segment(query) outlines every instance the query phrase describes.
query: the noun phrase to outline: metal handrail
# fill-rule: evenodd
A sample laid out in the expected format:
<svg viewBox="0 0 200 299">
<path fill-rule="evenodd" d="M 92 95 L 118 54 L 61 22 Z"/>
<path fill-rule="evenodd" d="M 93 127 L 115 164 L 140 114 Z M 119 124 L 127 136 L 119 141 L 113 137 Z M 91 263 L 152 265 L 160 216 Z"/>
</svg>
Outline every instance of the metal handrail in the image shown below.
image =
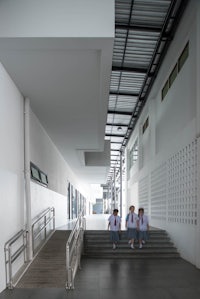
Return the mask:
<svg viewBox="0 0 200 299">
<path fill-rule="evenodd" d="M 43 231 L 44 231 L 44 243 L 46 240 L 48 236 L 49 238 L 49 235 L 47 233 L 47 227 L 50 222 L 53 221 L 53 228 L 51 231 L 51 233 L 55 231 L 55 208 L 53 207 L 49 207 L 41 213 L 35 218 L 35 220 L 32 225 L 32 240 L 33 256 L 36 252 L 35 251 L 35 243 L 36 239 L 40 236 Z M 34 231 L 35 227 L 42 219 L 43 223 L 40 226 L 39 230 L 37 230 L 37 232 Z"/>
<path fill-rule="evenodd" d="M 81 268 L 81 266 L 80 262 L 83 248 L 83 243 L 84 231 L 86 226 L 86 222 L 84 216 L 84 212 L 82 211 L 79 215 L 73 229 L 71 233 L 66 244 L 66 273 L 67 277 L 66 282 L 66 289 L 74 289 L 74 280 L 78 267 Z"/>
<path fill-rule="evenodd" d="M 11 238 L 6 242 L 4 246 L 5 262 L 6 284 L 7 288 L 12 289 L 16 283 L 17 279 L 16 279 L 22 271 L 22 269 L 26 268 L 28 264 L 27 257 L 28 231 L 23 229 L 22 229 L 18 232 Z M 54 207 L 50 208 L 50 207 L 44 211 L 37 216 L 34 221 L 32 225 L 32 245 L 33 253 L 35 253 L 35 247 L 34 249 L 35 241 L 39 236 L 40 236 L 42 231 L 44 231 L 44 240 L 45 242 L 50 235 L 52 235 L 47 233 L 47 227 L 50 222 L 53 221 L 53 228 L 51 231 L 51 233 L 55 231 L 55 209 Z M 17 258 L 21 256 L 23 254 L 24 256 L 23 261 L 23 265 L 21 265 L 14 275 L 13 273 L 13 264 Z M 43 221 L 42 225 L 37 233 L 34 232 L 34 228 L 37 223 L 42 220 L 44 220 Z M 19 246 L 15 245 L 18 248 L 14 249 L 11 247 L 18 241 L 19 243 L 21 237 L 23 242 Z"/>
<path fill-rule="evenodd" d="M 7 241 L 4 246 L 5 262 L 6 283 L 7 288 L 12 289 L 13 289 L 14 285 L 14 278 L 12 265 L 15 260 L 23 253 L 24 259 L 23 258 L 24 262 L 22 266 L 21 266 L 19 270 L 21 269 L 23 265 L 27 262 L 27 257 L 26 253 L 27 245 L 27 238 L 28 232 L 25 230 L 20 230 L 19 232 L 15 234 L 12 238 Z M 23 244 L 12 253 L 12 245 L 21 238 L 22 237 Z"/>
</svg>

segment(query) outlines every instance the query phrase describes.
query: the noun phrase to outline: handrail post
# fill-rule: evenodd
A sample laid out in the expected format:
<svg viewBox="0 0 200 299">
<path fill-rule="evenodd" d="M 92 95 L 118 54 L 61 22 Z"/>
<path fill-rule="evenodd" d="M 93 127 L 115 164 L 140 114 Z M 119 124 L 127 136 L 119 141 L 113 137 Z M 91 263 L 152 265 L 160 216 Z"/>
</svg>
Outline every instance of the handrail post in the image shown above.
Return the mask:
<svg viewBox="0 0 200 299">
<path fill-rule="evenodd" d="M 82 235 L 83 231 L 81 227 L 80 229 L 80 235 L 78 245 L 78 265 L 80 270 L 81 268 L 81 258 L 82 244 L 83 240 Z"/>
<path fill-rule="evenodd" d="M 53 230 L 55 230 L 55 208 L 53 206 Z"/>
<path fill-rule="evenodd" d="M 67 276 L 66 289 L 69 289 L 70 287 L 70 283 L 71 283 L 70 279 L 71 275 L 70 262 L 69 245 L 67 242 L 66 249 L 66 264 Z"/>
<path fill-rule="evenodd" d="M 8 273 L 7 268 L 7 247 L 6 249 L 4 245 L 4 249 L 5 263 L 5 270 L 6 282 L 6 287 L 7 285 L 8 279 L 8 275 L 7 271 Z"/>
<path fill-rule="evenodd" d="M 73 271 L 73 267 L 71 270 L 71 288 L 74 289 L 74 282 Z"/>
<path fill-rule="evenodd" d="M 23 233 L 23 245 L 25 249 L 26 247 L 27 242 L 26 244 L 27 241 L 27 232 Z M 24 262 L 28 261 L 27 260 L 26 250 L 24 250 Z"/>
<path fill-rule="evenodd" d="M 12 269 L 11 256 L 11 248 L 9 245 L 8 250 L 8 260 L 9 274 L 9 282 L 8 287 L 9 289 L 13 289 L 12 273 Z"/>
<path fill-rule="evenodd" d="M 44 224 L 45 228 L 44 235 L 46 241 L 47 232 L 46 225 L 46 214 L 44 217 Z"/>
<path fill-rule="evenodd" d="M 32 243 L 33 253 L 33 257 L 35 253 L 35 248 L 34 235 L 34 224 L 32 224 Z M 28 234 L 28 231 L 27 232 Z"/>
</svg>

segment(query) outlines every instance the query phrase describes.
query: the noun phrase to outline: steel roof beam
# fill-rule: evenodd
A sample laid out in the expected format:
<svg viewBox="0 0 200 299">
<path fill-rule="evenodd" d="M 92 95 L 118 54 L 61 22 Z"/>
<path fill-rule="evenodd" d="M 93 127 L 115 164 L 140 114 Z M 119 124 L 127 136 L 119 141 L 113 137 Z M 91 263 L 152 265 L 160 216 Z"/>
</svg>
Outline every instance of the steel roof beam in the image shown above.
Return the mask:
<svg viewBox="0 0 200 299">
<path fill-rule="evenodd" d="M 131 96 L 138 97 L 139 95 L 139 93 L 127 92 L 115 91 L 111 90 L 110 93 L 110 95 L 116 95 L 127 96 Z"/>
<path fill-rule="evenodd" d="M 120 111 L 108 110 L 108 114 L 124 115 L 130 116 L 132 116 L 132 112 Z"/>
<path fill-rule="evenodd" d="M 127 127 L 129 126 L 124 124 L 118 123 L 106 123 L 106 126 L 121 127 Z"/>
<path fill-rule="evenodd" d="M 124 138 L 124 134 L 108 134 L 108 133 L 104 135 L 107 137 L 119 137 Z M 121 143 L 121 142 L 120 141 L 120 143 Z"/>
<path fill-rule="evenodd" d="M 142 24 L 141 26 L 137 25 L 128 25 L 120 24 L 116 24 L 115 27 L 115 29 L 130 30 L 138 31 L 151 32 L 159 33 L 161 32 L 161 28 L 157 27 L 143 26 Z"/>
<path fill-rule="evenodd" d="M 113 143 L 113 145 L 116 144 L 122 144 L 122 142 L 116 141 L 110 141 L 111 146 Z M 111 150 L 112 152 L 112 147 L 110 148 Z M 119 148 L 119 150 L 120 150 L 120 149 Z"/>
<path fill-rule="evenodd" d="M 119 66 L 121 67 L 113 65 L 112 67 L 112 71 L 128 72 L 139 73 L 146 74 L 148 70 L 146 69 L 148 68 L 142 68 L 130 67 L 126 67 L 122 66 L 124 67 Z"/>
</svg>

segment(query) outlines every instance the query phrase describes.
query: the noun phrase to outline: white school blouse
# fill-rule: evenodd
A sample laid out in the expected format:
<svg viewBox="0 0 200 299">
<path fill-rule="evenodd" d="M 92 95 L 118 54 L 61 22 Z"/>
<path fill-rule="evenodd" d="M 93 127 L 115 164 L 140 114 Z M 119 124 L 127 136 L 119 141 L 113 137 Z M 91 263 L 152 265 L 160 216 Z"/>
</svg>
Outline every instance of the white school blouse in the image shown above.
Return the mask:
<svg viewBox="0 0 200 299">
<path fill-rule="evenodd" d="M 135 213 L 129 213 L 126 218 L 127 226 L 127 228 L 137 228 L 137 222 L 139 219 L 137 214 Z"/>
<path fill-rule="evenodd" d="M 121 217 L 117 215 L 118 216 L 114 216 L 112 213 L 108 219 L 108 220 L 110 224 L 110 230 L 113 231 L 119 231 L 120 227 L 121 219 Z M 116 225 L 114 224 L 116 223 Z M 116 219 L 116 222 L 115 221 Z"/>
<path fill-rule="evenodd" d="M 146 231 L 147 229 L 147 227 L 149 223 L 148 217 L 145 215 L 141 216 L 143 217 L 139 217 L 139 230 L 142 231 Z"/>
</svg>

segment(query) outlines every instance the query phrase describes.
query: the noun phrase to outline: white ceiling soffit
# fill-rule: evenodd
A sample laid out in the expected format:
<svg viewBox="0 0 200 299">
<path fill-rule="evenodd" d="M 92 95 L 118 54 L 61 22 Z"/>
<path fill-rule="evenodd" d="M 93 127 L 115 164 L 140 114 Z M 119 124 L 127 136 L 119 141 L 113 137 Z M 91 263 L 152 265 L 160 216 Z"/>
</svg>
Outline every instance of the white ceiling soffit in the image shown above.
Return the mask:
<svg viewBox="0 0 200 299">
<path fill-rule="evenodd" d="M 112 36 L 104 36 L 75 38 L 71 37 L 16 37 L 12 36 L 7 38 L 0 33 L 0 60 L 11 77 L 23 95 L 29 98 L 31 103 L 31 108 L 38 118 L 46 131 L 64 158 L 78 177 L 85 183 L 105 183 L 110 164 L 108 159 L 101 164 L 102 159 L 99 158 L 97 153 L 107 151 L 107 146 L 104 150 L 104 140 L 111 71 L 114 34 L 114 13 L 113 16 L 113 28 Z M 80 151 L 86 152 L 87 161 L 91 161 L 84 165 Z M 97 162 L 95 166 L 95 157 Z M 84 166 L 87 164 L 93 166 Z M 92 152 L 96 152 L 95 156 Z"/>
</svg>

